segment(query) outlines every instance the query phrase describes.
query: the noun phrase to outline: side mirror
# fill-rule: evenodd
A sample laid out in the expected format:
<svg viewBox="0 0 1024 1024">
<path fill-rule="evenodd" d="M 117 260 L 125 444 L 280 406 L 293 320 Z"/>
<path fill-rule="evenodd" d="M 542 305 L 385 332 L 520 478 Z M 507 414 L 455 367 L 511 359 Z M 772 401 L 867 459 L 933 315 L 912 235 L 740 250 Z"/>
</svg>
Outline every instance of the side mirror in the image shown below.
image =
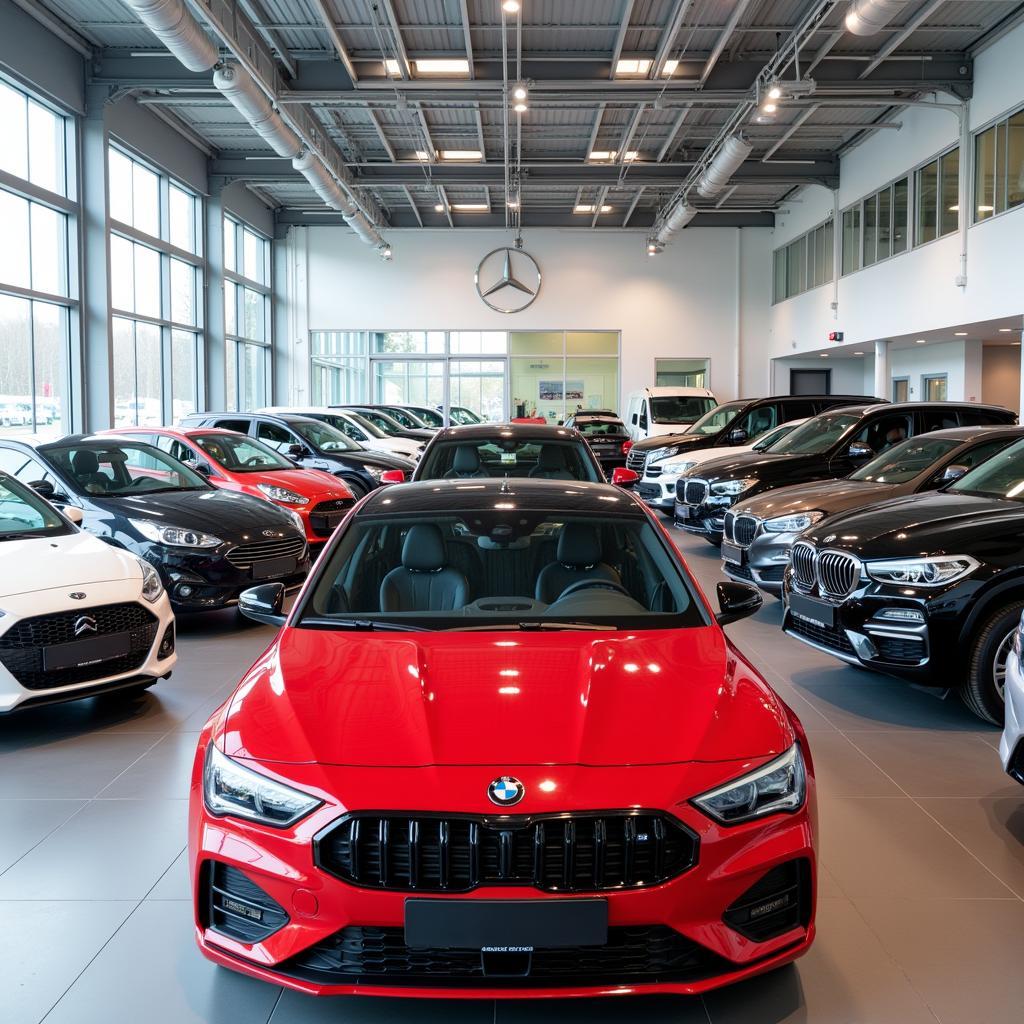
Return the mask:
<svg viewBox="0 0 1024 1024">
<path fill-rule="evenodd" d="M 286 446 L 284 453 L 287 456 L 291 458 L 300 458 L 306 455 L 306 450 L 303 445 L 297 443 L 293 443 Z"/>
<path fill-rule="evenodd" d="M 211 468 L 209 464 L 204 461 L 201 461 L 197 459 L 192 459 L 190 460 L 186 460 L 184 464 L 194 471 L 204 476 L 209 477 L 211 474 Z"/>
<path fill-rule="evenodd" d="M 967 473 L 970 467 L 960 464 L 951 464 L 945 468 L 940 479 L 942 483 L 948 483 L 959 479 Z"/>
<path fill-rule="evenodd" d="M 398 469 L 384 471 L 381 475 L 380 480 L 380 484 L 400 484 L 405 482 L 405 475 L 403 471 Z"/>
<path fill-rule="evenodd" d="M 718 624 L 723 626 L 746 617 L 758 611 L 764 602 L 758 589 L 750 584 L 729 581 L 717 583 L 717 596 L 720 610 L 716 617 Z"/>
<path fill-rule="evenodd" d="M 741 445 L 747 442 L 749 436 L 746 430 L 739 428 L 729 431 L 728 438 L 728 443 L 731 445 Z"/>
<path fill-rule="evenodd" d="M 56 494 L 53 484 L 50 481 L 41 480 L 29 482 L 29 485 L 38 495 L 49 501 L 53 500 Z"/>
<path fill-rule="evenodd" d="M 79 527 L 82 523 L 84 518 L 84 512 L 78 507 L 69 505 L 60 509 L 63 515 L 75 525 Z"/>
<path fill-rule="evenodd" d="M 641 479 L 639 474 L 633 470 L 623 467 L 618 467 L 613 470 L 611 480 L 611 484 L 622 487 L 630 487 Z"/>
<path fill-rule="evenodd" d="M 852 442 L 849 446 L 847 454 L 850 459 L 857 460 L 863 460 L 872 458 L 875 454 L 874 450 L 867 444 L 860 442 Z"/>
<path fill-rule="evenodd" d="M 248 618 L 258 622 L 279 627 L 285 623 L 286 617 L 283 612 L 283 606 L 285 595 L 285 585 L 279 582 L 258 585 L 242 592 L 238 600 L 239 611 Z"/>
</svg>

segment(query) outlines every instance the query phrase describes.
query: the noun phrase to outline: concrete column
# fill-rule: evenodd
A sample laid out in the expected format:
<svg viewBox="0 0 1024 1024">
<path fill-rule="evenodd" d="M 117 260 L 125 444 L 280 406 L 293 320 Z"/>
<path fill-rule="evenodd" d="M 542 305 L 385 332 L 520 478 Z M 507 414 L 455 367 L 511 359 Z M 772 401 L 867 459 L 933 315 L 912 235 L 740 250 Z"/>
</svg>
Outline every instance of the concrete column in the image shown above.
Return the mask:
<svg viewBox="0 0 1024 1024">
<path fill-rule="evenodd" d="M 964 375 L 962 400 L 970 402 L 982 402 L 983 374 L 983 345 L 980 339 L 964 341 Z M 949 398 L 954 400 L 957 396 L 951 394 Z"/>
<path fill-rule="evenodd" d="M 106 87 L 90 86 L 87 90 L 86 114 L 81 123 L 81 230 L 83 259 L 81 290 L 82 366 L 84 381 L 82 408 L 82 428 L 90 431 L 113 427 L 113 383 L 109 246 L 107 133 L 105 115 L 109 91 Z"/>
<path fill-rule="evenodd" d="M 213 410 L 226 408 L 226 354 L 224 300 L 224 211 L 222 194 L 226 183 L 221 177 L 209 176 L 209 196 L 206 202 L 205 254 L 207 269 L 205 300 L 205 408 Z"/>
<path fill-rule="evenodd" d="M 879 398 L 891 401 L 891 394 L 892 390 L 888 339 L 874 342 L 874 395 Z"/>
</svg>

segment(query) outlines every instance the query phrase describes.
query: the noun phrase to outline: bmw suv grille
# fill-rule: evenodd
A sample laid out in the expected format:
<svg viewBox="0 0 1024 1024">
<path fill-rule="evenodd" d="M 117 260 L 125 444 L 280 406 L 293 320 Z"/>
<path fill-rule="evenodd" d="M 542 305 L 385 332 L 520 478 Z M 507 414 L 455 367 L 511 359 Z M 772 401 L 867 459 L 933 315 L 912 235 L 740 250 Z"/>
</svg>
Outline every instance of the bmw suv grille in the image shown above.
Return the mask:
<svg viewBox="0 0 1024 1024">
<path fill-rule="evenodd" d="M 811 591 L 816 585 L 822 597 L 843 600 L 850 595 L 856 587 L 861 571 L 861 563 L 854 555 L 841 551 L 828 550 L 820 551 L 808 542 L 800 541 L 793 545 L 791 556 L 794 581 L 799 591 Z"/>
<path fill-rule="evenodd" d="M 709 492 L 709 486 L 706 480 L 686 480 L 682 496 L 684 503 L 692 505 L 699 505 L 703 504 L 707 497 Z"/>
</svg>

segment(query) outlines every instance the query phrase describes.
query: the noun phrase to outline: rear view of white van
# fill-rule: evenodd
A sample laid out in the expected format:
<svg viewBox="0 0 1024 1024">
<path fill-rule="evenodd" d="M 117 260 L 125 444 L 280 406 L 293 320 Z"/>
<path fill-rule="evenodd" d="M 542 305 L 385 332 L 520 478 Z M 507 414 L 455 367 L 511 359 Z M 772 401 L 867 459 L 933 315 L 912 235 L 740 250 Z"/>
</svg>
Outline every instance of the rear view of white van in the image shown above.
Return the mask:
<svg viewBox="0 0 1024 1024">
<path fill-rule="evenodd" d="M 713 392 L 707 388 L 662 386 L 645 388 L 629 393 L 625 419 L 628 432 L 635 442 L 651 437 L 683 432 L 698 419 L 719 404 Z"/>
</svg>

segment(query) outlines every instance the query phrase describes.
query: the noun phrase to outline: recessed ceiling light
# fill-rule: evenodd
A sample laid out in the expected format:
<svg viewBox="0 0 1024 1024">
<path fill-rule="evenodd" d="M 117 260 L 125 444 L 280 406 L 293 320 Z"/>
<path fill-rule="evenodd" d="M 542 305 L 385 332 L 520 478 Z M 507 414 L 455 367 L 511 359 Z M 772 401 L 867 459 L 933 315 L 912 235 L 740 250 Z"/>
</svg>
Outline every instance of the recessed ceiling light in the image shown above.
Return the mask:
<svg viewBox="0 0 1024 1024">
<path fill-rule="evenodd" d="M 577 214 L 590 214 L 594 213 L 596 208 L 595 204 L 577 204 L 572 211 Z M 607 203 L 600 206 L 600 213 L 608 213 L 612 211 L 613 207 Z"/>
<path fill-rule="evenodd" d="M 926 339 L 920 338 L 915 340 L 917 344 L 924 344 L 926 343 Z"/>
<path fill-rule="evenodd" d="M 417 150 L 415 153 L 416 160 L 424 162 L 431 160 L 429 154 L 425 151 Z"/>
<path fill-rule="evenodd" d="M 627 162 L 632 162 L 638 159 L 639 153 L 635 150 L 627 150 L 624 155 L 623 159 Z"/>
<path fill-rule="evenodd" d="M 776 112 L 777 108 L 776 102 L 767 101 L 762 105 L 761 110 L 766 114 L 772 114 Z"/>
<path fill-rule="evenodd" d="M 649 58 L 642 58 L 640 59 L 619 59 L 616 64 L 615 75 L 645 75 L 649 72 L 652 62 Z"/>
<path fill-rule="evenodd" d="M 678 67 L 679 61 L 675 59 L 669 59 L 664 62 L 663 68 L 661 74 L 665 77 L 671 77 L 675 72 Z"/>
<path fill-rule="evenodd" d="M 525 100 L 528 95 L 528 86 L 523 82 L 517 82 L 512 90 L 513 99 L 518 100 Z"/>
<path fill-rule="evenodd" d="M 473 161 L 482 159 L 482 152 L 479 150 L 443 150 L 441 153 L 443 159 L 454 161 Z"/>
<path fill-rule="evenodd" d="M 487 212 L 489 208 L 486 203 L 454 203 L 451 207 L 453 211 L 460 212 Z"/>
<path fill-rule="evenodd" d="M 588 159 L 594 161 L 609 161 L 614 159 L 617 154 L 617 151 L 594 150 L 590 152 Z"/>
<path fill-rule="evenodd" d="M 401 69 L 398 60 L 394 59 L 385 59 L 384 62 L 385 73 L 388 75 L 397 77 L 401 75 Z"/>
<path fill-rule="evenodd" d="M 778 85 L 773 85 L 768 89 L 767 96 L 771 99 L 776 100 L 782 97 L 782 88 Z"/>
<path fill-rule="evenodd" d="M 518 101 L 513 104 L 513 110 L 518 113 L 524 113 L 528 111 L 528 104 L 524 101 Z"/>
<path fill-rule="evenodd" d="M 442 203 L 438 203 L 434 205 L 434 212 L 443 213 L 445 209 L 444 205 Z"/>
<path fill-rule="evenodd" d="M 417 72 L 424 75 L 455 75 L 459 74 L 468 75 L 469 71 L 469 61 L 464 58 L 431 58 L 429 59 L 418 59 L 414 61 Z"/>
</svg>

